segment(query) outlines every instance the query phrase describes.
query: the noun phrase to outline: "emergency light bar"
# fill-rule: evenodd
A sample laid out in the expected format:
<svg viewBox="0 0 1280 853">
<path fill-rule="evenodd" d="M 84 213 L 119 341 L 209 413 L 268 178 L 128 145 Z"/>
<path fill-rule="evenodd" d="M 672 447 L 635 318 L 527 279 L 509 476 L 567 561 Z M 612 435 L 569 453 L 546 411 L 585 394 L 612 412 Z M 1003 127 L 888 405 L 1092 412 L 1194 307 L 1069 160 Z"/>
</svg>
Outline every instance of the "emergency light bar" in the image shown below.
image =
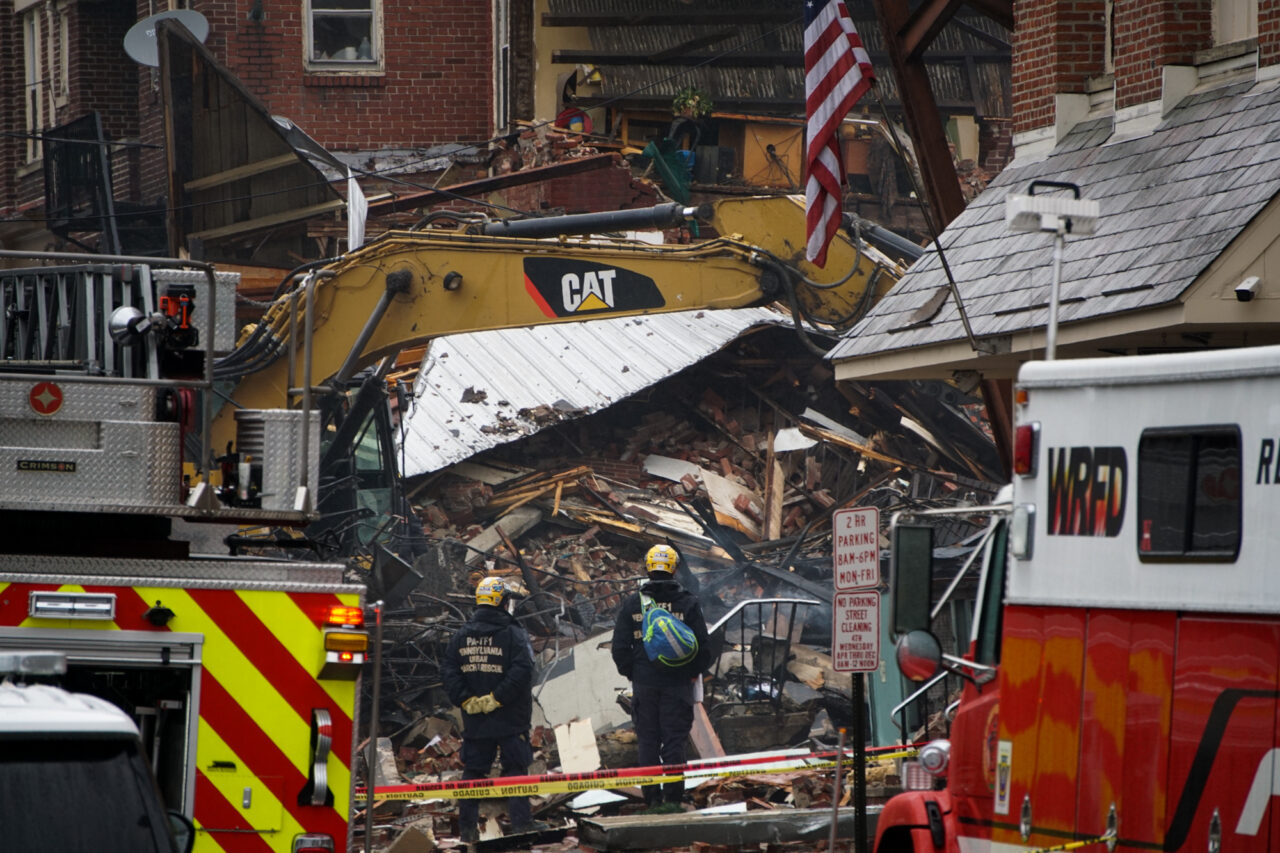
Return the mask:
<svg viewBox="0 0 1280 853">
<path fill-rule="evenodd" d="M 28 598 L 28 615 L 33 618 L 113 620 L 115 616 L 116 598 L 115 593 L 68 593 L 48 591 L 31 591 Z"/>
<path fill-rule="evenodd" d="M 364 614 L 362 608 L 355 606 L 332 606 L 326 612 L 326 624 L 323 630 L 324 661 L 319 674 L 320 678 L 351 680 L 357 677 L 365 661 L 369 643 L 369 635 L 364 629 Z"/>
<path fill-rule="evenodd" d="M 343 626 L 362 627 L 364 623 L 364 617 L 363 610 L 359 607 L 338 605 L 330 607 L 326 617 L 327 624 L 333 626 Z"/>
<path fill-rule="evenodd" d="M 0 674 L 35 675 L 42 676 L 61 675 L 66 673 L 66 657 L 64 653 L 56 651 L 19 651 L 15 652 L 0 652 Z"/>
</svg>

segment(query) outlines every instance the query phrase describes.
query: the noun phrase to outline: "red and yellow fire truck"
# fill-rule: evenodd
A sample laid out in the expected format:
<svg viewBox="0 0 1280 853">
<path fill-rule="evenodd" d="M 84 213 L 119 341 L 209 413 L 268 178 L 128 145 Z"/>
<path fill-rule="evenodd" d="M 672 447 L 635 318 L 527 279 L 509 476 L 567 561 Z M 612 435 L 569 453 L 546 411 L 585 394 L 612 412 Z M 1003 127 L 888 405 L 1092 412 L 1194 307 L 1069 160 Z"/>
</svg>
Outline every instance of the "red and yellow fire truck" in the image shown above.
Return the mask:
<svg viewBox="0 0 1280 853">
<path fill-rule="evenodd" d="M 894 609 L 900 666 L 922 681 L 958 674 L 964 682 L 947 740 L 929 743 L 919 761 L 937 777 L 889 801 L 878 818 L 876 852 L 1068 850 L 1269 851 L 1280 849 L 1280 812 L 1273 805 L 1280 790 L 1280 573 L 1275 570 L 1280 534 L 1273 498 L 1280 485 L 1280 347 L 1194 353 L 1043 362 L 1024 365 L 1015 388 L 1015 477 L 996 507 L 973 562 L 981 574 L 973 598 L 973 629 L 960 655 L 944 654 L 928 622 L 949 608 L 929 599 L 930 534 L 938 521 L 921 514 L 895 519 Z"/>
<path fill-rule="evenodd" d="M 202 552 L 174 528 L 198 519 L 217 537 L 244 523 L 300 524 L 309 518 L 316 471 L 298 445 L 306 417 L 302 411 L 240 412 L 241 446 L 263 466 L 264 494 L 255 502 L 221 500 L 206 488 L 183 483 L 183 465 L 198 449 L 208 353 L 232 349 L 235 276 L 149 264 L 85 263 L 0 271 L 4 373 L 0 374 L 0 511 L 6 538 L 0 561 L 0 650 L 60 650 L 68 661 L 62 687 L 107 698 L 134 717 L 166 804 L 195 819 L 197 850 L 346 850 L 357 683 L 367 645 L 359 586 L 344 584 L 342 563 L 250 559 Z M 73 821 L 77 804 L 68 801 L 65 813 Z"/>
<path fill-rule="evenodd" d="M 245 556 L 240 528 L 305 528 L 345 543 L 363 525 L 380 530 L 412 513 L 387 495 L 398 482 L 386 404 L 386 375 L 398 352 L 439 334 L 699 308 L 740 307 L 788 296 L 795 314 L 836 324 L 853 320 L 896 280 L 901 268 L 874 248 L 844 235 L 832 243 L 828 272 L 794 259 L 804 244 L 804 210 L 797 199 L 734 199 L 716 206 L 713 223 L 722 237 L 694 245 L 545 239 L 559 234 L 677 226 L 696 211 L 673 204 L 656 208 L 389 234 L 321 270 L 316 264 L 287 279 L 259 322 L 236 336 L 235 276 L 192 261 L 0 251 L 2 262 L 40 264 L 0 270 L 0 530 L 0 651 L 61 651 L 68 664 L 62 687 L 112 700 L 135 717 L 166 803 L 194 820 L 196 853 L 243 851 L 294 853 L 347 849 L 359 676 L 369 642 L 363 623 L 363 584 L 344 583 L 344 562 Z"/>
</svg>

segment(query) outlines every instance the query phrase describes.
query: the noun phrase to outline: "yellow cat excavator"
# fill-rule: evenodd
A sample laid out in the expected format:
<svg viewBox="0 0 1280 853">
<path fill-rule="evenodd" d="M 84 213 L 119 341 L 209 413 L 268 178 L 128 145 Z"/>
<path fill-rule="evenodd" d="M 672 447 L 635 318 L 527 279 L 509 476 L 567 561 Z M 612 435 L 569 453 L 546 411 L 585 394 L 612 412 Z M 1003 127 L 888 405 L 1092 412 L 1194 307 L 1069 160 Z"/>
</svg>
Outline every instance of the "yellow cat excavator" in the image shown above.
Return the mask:
<svg viewBox="0 0 1280 853">
<path fill-rule="evenodd" d="M 348 556 L 367 544 L 368 516 L 377 515 L 393 550 L 404 554 L 416 523 L 401 493 L 391 426 L 387 376 L 399 352 L 447 334 L 624 316 L 778 303 L 790 312 L 801 335 L 835 332 L 855 322 L 895 281 L 920 248 L 870 223 L 851 224 L 832 242 L 825 270 L 804 261 L 805 221 L 802 199 L 784 196 L 729 199 L 696 208 L 669 203 L 652 208 L 524 219 L 490 219 L 458 212 L 433 212 L 415 230 L 392 232 L 342 257 L 307 264 L 286 276 L 257 323 L 235 332 L 236 276 L 193 261 L 0 251 L 0 259 L 43 263 L 0 270 L 0 391 L 29 397 L 20 425 L 0 436 L 0 455 L 10 451 L 26 485 L 11 496 L 14 511 L 78 509 L 104 538 L 118 539 L 150 515 L 307 529 L 302 545 Z M 75 403 L 123 385 L 148 387 L 146 406 L 109 411 Z M 659 230 L 681 235 L 681 242 L 651 242 L 640 234 Z M 0 489 L 0 513 L 9 505 Z"/>
<path fill-rule="evenodd" d="M 287 277 L 259 323 L 236 335 L 236 275 L 190 260 L 0 251 L 0 505 L 0 526 L 10 534 L 0 552 L 0 652 L 56 651 L 66 657 L 66 689 L 107 697 L 136 711 L 164 800 L 195 822 L 195 853 L 213 853 L 230 838 L 250 838 L 271 851 L 339 849 L 347 837 L 358 685 L 368 647 L 361 584 L 345 583 L 346 561 L 311 557 L 364 554 L 375 541 L 357 535 L 366 514 L 387 520 L 378 552 L 413 557 L 419 538 L 397 477 L 385 372 L 400 349 L 455 332 L 667 311 L 739 306 L 781 299 L 800 321 L 836 327 L 855 318 L 897 279 L 897 263 L 853 234 L 840 237 L 823 272 L 803 263 L 803 208 L 793 200 L 741 200 L 697 210 L 670 205 L 646 211 L 515 221 L 430 218 L 421 230 L 392 234 L 332 262 L 310 264 Z M 715 238 L 669 247 L 598 235 L 643 228 L 692 228 L 700 216 Z M 247 525 L 271 532 L 259 538 L 242 532 Z M 275 533 L 303 529 L 302 539 Z"/>
<path fill-rule="evenodd" d="M 323 450 L 317 463 L 319 520 L 310 529 L 340 543 L 351 526 L 351 514 L 374 507 L 392 521 L 412 518 L 401 503 L 387 405 L 386 374 L 398 352 L 440 335 L 611 317 L 780 303 L 793 313 L 797 329 L 841 330 L 856 321 L 901 275 L 900 259 L 913 260 L 920 248 L 872 224 L 861 222 L 833 240 L 825 270 L 804 261 L 805 229 L 803 201 L 795 196 L 731 198 L 694 208 L 672 203 L 644 209 L 514 220 L 493 220 L 439 212 L 421 230 L 394 232 L 331 263 L 296 272 L 285 283 L 259 323 L 243 331 L 235 351 L 218 361 L 214 376 L 237 383 L 213 423 L 213 447 L 228 450 L 218 493 L 222 499 L 256 504 L 263 490 L 280 488 L 262 482 L 264 459 L 244 461 L 262 441 L 238 436 L 237 424 L 248 423 L 250 434 L 259 430 L 260 411 L 318 408 Z M 649 230 L 683 228 L 716 235 L 684 243 L 652 243 L 613 235 Z M 381 498 L 360 500 L 361 490 Z"/>
</svg>

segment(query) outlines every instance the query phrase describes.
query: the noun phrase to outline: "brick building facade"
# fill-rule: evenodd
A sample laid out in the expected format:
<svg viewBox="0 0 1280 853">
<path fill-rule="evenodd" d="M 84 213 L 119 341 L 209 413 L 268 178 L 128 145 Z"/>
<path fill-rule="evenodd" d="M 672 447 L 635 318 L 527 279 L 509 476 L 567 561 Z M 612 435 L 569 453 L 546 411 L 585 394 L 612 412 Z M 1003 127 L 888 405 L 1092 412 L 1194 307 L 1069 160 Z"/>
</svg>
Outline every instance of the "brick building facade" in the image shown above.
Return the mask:
<svg viewBox="0 0 1280 853">
<path fill-rule="evenodd" d="M 194 0 L 189 4 L 209 25 L 204 47 L 274 114 L 287 117 L 325 147 L 336 152 L 387 149 L 424 149 L 453 142 L 485 143 L 509 116 L 499 116 L 495 107 L 496 69 L 495 19 L 513 13 L 509 1 L 469 2 L 370 0 L 338 3 L 309 0 L 284 5 L 268 0 Z M 116 199 L 153 204 L 167 196 L 159 69 L 138 63 L 125 51 L 125 38 L 137 22 L 156 10 L 155 4 L 128 0 L 71 3 L 64 0 L 17 0 L 0 19 L 0 100 L 9 133 L 0 138 L 0 216 L 11 219 L 42 208 L 44 185 L 37 134 L 97 110 L 109 145 Z M 529 99 L 506 98 L 517 109 Z"/>
<path fill-rule="evenodd" d="M 1013 80 L 1015 146 L 1019 152 L 1044 153 L 1080 120 L 1113 113 L 1118 133 L 1143 132 L 1136 125 L 1150 125 L 1182 96 L 1211 77 L 1254 65 L 1260 80 L 1280 73 L 1280 2 L 1265 0 L 1150 0 L 1127 2 L 1117 0 L 1023 0 L 1015 4 Z"/>
</svg>

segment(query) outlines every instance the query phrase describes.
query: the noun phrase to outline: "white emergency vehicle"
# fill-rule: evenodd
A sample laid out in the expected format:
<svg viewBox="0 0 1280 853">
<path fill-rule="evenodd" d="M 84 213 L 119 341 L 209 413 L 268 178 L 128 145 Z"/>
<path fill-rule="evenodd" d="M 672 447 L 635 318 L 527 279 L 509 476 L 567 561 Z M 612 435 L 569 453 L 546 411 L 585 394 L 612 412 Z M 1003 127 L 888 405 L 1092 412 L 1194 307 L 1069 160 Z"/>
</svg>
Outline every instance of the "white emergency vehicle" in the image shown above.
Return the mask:
<svg viewBox="0 0 1280 853">
<path fill-rule="evenodd" d="M 192 823 L 178 812 L 167 812 L 143 752 L 137 726 L 123 710 L 103 699 L 40 683 L 13 683 L 8 677 L 44 676 L 65 673 L 65 657 L 55 652 L 0 653 L 0 673 L 9 675 L 0 685 L 0 846 L 14 853 L 44 851 L 110 853 L 187 853 L 195 840 Z"/>
</svg>

